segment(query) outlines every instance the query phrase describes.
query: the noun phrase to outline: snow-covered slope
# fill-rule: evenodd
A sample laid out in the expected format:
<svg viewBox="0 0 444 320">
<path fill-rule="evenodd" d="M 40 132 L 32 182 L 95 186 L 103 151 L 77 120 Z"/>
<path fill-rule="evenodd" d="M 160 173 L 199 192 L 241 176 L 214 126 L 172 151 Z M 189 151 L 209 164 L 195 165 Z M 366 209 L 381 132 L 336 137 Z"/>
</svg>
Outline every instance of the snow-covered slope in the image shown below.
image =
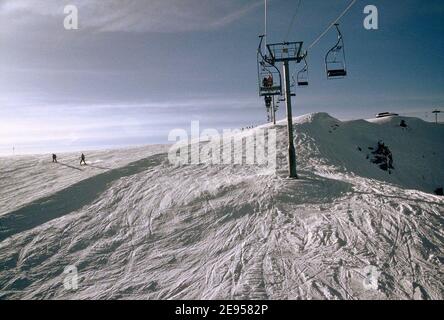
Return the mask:
<svg viewBox="0 0 444 320">
<path fill-rule="evenodd" d="M 276 174 L 261 175 L 257 167 L 237 165 L 194 165 L 170 166 L 164 150 L 159 147 L 111 152 L 88 157 L 102 160 L 96 169 L 85 166 L 82 172 L 72 168 L 53 165 L 27 157 L 0 159 L 0 205 L 0 293 L 2 298 L 51 298 L 224 299 L 228 298 L 267 299 L 444 299 L 443 272 L 443 223 L 444 199 L 432 193 L 444 184 L 444 127 L 411 118 L 403 118 L 409 127 L 401 129 L 399 117 L 381 120 L 340 122 L 326 114 L 320 113 L 294 118 L 300 180 L 286 179 L 286 122 L 277 123 L 278 169 Z M 389 173 L 370 161 L 379 140 L 383 141 L 392 151 L 394 169 Z M 63 285 L 65 266 L 74 265 L 79 273 L 79 288 L 75 291 L 66 290 Z M 368 268 L 375 270 L 377 288 L 364 285 Z M 243 137 L 254 134 L 254 129 L 242 132 Z"/>
<path fill-rule="evenodd" d="M 165 145 L 155 145 L 147 147 L 85 152 L 86 156 L 88 167 L 79 166 L 81 153 L 71 154 L 73 153 L 58 154 L 58 163 L 56 164 L 51 162 L 52 158 L 51 155 L 19 156 L 13 157 L 0 158 L 0 216 L 36 199 L 52 194 L 82 180 L 99 174 L 128 164 L 135 161 L 157 153 L 167 152 L 169 146 Z"/>
</svg>

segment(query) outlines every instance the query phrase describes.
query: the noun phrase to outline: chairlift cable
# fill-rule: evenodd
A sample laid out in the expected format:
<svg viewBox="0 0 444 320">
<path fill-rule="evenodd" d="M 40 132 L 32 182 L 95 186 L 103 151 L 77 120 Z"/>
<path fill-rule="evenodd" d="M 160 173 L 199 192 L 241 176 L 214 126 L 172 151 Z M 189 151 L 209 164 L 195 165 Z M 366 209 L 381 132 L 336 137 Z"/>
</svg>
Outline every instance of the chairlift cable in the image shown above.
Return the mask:
<svg viewBox="0 0 444 320">
<path fill-rule="evenodd" d="M 294 23 L 296 20 L 302 1 L 303 0 L 299 0 L 298 4 L 297 5 L 296 10 L 293 16 L 286 34 L 285 39 L 284 37 L 286 43 L 288 38 Z"/>
<path fill-rule="evenodd" d="M 314 46 L 320 41 L 335 24 L 350 10 L 357 1 L 358 0 L 352 0 L 345 10 L 323 31 L 310 45 L 307 50 L 311 49 Z"/>
<path fill-rule="evenodd" d="M 264 45 L 265 51 L 267 47 L 267 17 L 268 12 L 267 11 L 267 0 L 265 0 L 265 14 L 264 19 L 265 17 L 264 26 L 264 39 L 265 37 Z"/>
</svg>

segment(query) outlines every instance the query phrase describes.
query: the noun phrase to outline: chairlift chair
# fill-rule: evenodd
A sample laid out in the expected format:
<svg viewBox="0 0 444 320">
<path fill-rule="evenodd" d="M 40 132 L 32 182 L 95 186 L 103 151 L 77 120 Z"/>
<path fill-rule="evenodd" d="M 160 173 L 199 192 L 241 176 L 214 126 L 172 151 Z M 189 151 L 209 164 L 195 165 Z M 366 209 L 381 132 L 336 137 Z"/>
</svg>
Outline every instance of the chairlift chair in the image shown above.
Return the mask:
<svg viewBox="0 0 444 320">
<path fill-rule="evenodd" d="M 325 57 L 325 61 L 327 76 L 328 79 L 335 79 L 342 78 L 347 76 L 346 61 L 345 54 L 343 37 L 341 32 L 339 28 L 339 24 L 335 24 L 336 29 L 338 34 L 338 38 L 337 42 L 334 47 L 330 49 L 327 53 Z"/>
<path fill-rule="evenodd" d="M 268 57 L 262 53 L 262 49 L 263 35 L 259 38 L 261 38 L 258 49 L 257 54 L 258 79 L 259 91 L 259 96 L 267 97 L 276 96 L 280 96 L 282 93 L 282 81 L 281 74 L 278 68 L 274 65 L 273 65 Z"/>
<path fill-rule="evenodd" d="M 308 65 L 305 57 L 304 59 L 304 67 L 297 73 L 297 77 L 296 79 L 297 85 L 302 87 L 307 86 L 308 86 L 309 82 L 308 73 Z"/>
</svg>

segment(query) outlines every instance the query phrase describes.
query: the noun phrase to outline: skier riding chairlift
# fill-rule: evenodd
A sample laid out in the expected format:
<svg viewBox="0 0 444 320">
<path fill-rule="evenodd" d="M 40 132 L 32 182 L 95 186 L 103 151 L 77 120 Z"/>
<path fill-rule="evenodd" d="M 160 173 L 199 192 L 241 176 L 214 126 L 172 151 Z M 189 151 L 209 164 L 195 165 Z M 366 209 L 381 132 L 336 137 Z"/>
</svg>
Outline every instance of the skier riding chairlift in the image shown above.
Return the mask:
<svg viewBox="0 0 444 320">
<path fill-rule="evenodd" d="M 268 87 L 272 87 L 273 85 L 273 76 L 271 75 L 269 75 L 267 79 Z"/>
<path fill-rule="evenodd" d="M 267 76 L 269 77 L 264 77 L 262 81 L 263 87 L 267 88 L 271 88 L 273 85 L 273 79 L 272 75 Z"/>
</svg>

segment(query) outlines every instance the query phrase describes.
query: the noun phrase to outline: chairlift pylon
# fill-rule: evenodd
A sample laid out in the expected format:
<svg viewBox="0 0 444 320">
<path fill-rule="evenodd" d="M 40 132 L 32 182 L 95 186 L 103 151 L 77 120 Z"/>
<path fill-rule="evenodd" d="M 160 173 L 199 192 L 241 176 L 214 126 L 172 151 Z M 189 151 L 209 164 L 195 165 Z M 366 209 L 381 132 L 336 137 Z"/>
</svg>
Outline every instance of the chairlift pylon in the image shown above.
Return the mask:
<svg viewBox="0 0 444 320">
<path fill-rule="evenodd" d="M 338 35 L 338 39 L 334 47 L 331 48 L 327 53 L 325 57 L 325 61 L 327 77 L 329 79 L 335 79 L 342 78 L 347 76 L 346 62 L 344 46 L 344 42 L 342 34 L 339 28 L 339 24 L 337 22 L 335 25 Z"/>
</svg>

